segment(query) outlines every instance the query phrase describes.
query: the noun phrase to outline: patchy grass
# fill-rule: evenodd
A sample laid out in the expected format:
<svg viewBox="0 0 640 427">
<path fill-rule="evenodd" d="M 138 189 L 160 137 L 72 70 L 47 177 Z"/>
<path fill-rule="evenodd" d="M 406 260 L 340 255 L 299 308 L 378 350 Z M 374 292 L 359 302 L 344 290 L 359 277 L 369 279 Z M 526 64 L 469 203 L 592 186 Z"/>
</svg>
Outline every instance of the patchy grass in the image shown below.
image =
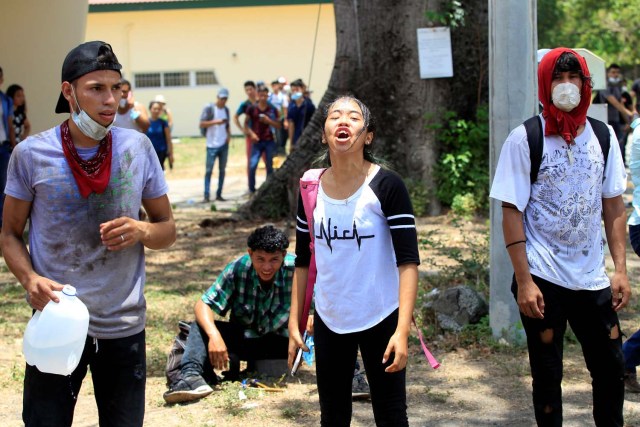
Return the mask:
<svg viewBox="0 0 640 427">
<path fill-rule="evenodd" d="M 174 143 L 174 166 L 173 170 L 167 169 L 167 179 L 184 179 L 199 178 L 203 176 L 206 156 L 206 151 L 205 138 L 200 137 L 194 138 L 180 138 L 178 143 Z M 230 147 L 228 167 L 233 167 L 236 163 L 240 163 L 243 167 L 246 163 L 246 145 L 244 137 L 233 137 L 230 141 Z"/>
</svg>

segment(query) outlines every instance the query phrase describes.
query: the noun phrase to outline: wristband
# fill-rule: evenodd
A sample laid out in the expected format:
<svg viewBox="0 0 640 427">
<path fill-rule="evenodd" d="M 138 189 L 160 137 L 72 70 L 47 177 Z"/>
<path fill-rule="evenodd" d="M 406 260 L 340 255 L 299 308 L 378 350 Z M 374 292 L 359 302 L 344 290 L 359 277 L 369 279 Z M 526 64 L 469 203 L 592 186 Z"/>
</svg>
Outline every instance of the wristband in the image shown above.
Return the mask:
<svg viewBox="0 0 640 427">
<path fill-rule="evenodd" d="M 517 241 L 510 243 L 505 246 L 505 248 L 509 248 L 511 246 L 522 243 L 526 243 L 526 240 L 521 240 Z"/>
<path fill-rule="evenodd" d="M 132 108 L 130 115 L 130 116 L 132 120 L 136 120 L 140 115 L 140 112 L 133 109 Z"/>
<path fill-rule="evenodd" d="M 501 206 L 502 208 L 506 208 L 518 210 L 519 211 L 517 207 L 516 206 L 508 205 L 507 205 L 503 203 Z"/>
</svg>

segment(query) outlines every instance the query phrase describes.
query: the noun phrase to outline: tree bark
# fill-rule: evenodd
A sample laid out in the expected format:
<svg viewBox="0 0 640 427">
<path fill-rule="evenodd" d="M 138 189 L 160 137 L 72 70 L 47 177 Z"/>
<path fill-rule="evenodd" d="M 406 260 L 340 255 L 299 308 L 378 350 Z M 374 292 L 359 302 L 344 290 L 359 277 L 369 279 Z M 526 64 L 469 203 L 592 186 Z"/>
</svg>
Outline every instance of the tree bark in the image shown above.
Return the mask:
<svg viewBox="0 0 640 427">
<path fill-rule="evenodd" d="M 350 93 L 362 100 L 370 109 L 377 121 L 377 129 L 373 144 L 376 153 L 404 178 L 420 184 L 428 198 L 428 213 L 439 214 L 440 205 L 435 196 L 434 169 L 438 156 L 434 130 L 426 128 L 427 118 L 436 121 L 451 104 L 464 105 L 467 110 L 475 110 L 481 90 L 478 80 L 478 72 L 462 75 L 461 83 L 455 85 L 456 91 L 464 87 L 465 91 L 452 96 L 452 79 L 420 79 L 417 43 L 417 28 L 430 26 L 425 17 L 426 10 L 440 10 L 443 0 L 407 0 L 392 3 L 382 0 L 334 0 L 334 6 L 337 36 L 337 43 L 335 64 L 328 87 L 315 113 L 298 142 L 298 147 L 258 190 L 257 195 L 238 210 L 240 218 L 294 218 L 299 178 L 320 152 L 324 110 L 328 104 L 339 95 Z M 480 36 L 476 33 L 477 38 L 464 54 L 487 42 L 486 32 Z M 456 57 L 454 44 L 454 64 L 459 62 Z M 484 26 L 486 30 L 486 5 Z M 486 80 L 486 73 L 479 80 Z M 471 0 L 474 4 L 484 3 Z M 486 47 L 484 57 L 486 64 Z"/>
</svg>

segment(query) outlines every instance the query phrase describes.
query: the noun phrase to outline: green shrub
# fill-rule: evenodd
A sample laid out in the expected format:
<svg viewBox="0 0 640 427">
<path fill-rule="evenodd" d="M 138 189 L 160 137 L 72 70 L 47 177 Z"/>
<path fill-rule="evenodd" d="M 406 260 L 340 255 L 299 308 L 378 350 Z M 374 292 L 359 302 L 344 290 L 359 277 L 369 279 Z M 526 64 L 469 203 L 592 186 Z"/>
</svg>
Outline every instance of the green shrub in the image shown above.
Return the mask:
<svg viewBox="0 0 640 427">
<path fill-rule="evenodd" d="M 415 216 L 425 216 L 428 214 L 430 197 L 429 196 L 429 192 L 426 187 L 423 181 L 415 179 L 407 179 L 405 181 L 410 198 L 413 208 Z"/>
<path fill-rule="evenodd" d="M 476 114 L 476 121 L 471 121 L 458 118 L 457 113 L 451 111 L 444 113 L 442 122 L 429 124 L 428 127 L 435 130 L 437 143 L 441 150 L 439 160 L 435 172 L 437 187 L 436 196 L 445 205 L 453 207 L 455 202 L 456 209 L 460 209 L 468 214 L 472 211 L 486 210 L 489 204 L 487 195 L 489 182 L 489 134 L 488 111 L 487 106 L 480 106 Z M 456 195 L 461 199 L 455 201 Z"/>
<path fill-rule="evenodd" d="M 463 194 L 456 194 L 453 199 L 451 206 L 452 212 L 459 216 L 466 217 L 473 216 L 474 213 L 480 209 L 479 203 L 473 193 L 467 193 Z"/>
</svg>

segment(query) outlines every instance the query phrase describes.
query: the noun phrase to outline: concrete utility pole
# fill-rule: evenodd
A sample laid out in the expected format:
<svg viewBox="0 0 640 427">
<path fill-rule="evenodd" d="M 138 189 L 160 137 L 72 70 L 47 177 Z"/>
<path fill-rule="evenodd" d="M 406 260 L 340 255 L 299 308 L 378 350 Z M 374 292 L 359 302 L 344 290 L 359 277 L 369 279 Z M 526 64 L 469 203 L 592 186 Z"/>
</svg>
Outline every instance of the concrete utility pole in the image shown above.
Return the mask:
<svg viewBox="0 0 640 427">
<path fill-rule="evenodd" d="M 492 182 L 502 146 L 509 132 L 528 118 L 537 113 L 537 0 L 489 0 L 489 58 L 490 118 L 490 170 Z M 519 321 L 518 309 L 510 290 L 513 271 L 504 243 L 502 228 L 502 214 L 500 203 L 492 198 L 490 208 L 491 231 L 490 238 L 490 323 L 494 336 L 512 339 L 522 334 L 516 326 Z"/>
</svg>

